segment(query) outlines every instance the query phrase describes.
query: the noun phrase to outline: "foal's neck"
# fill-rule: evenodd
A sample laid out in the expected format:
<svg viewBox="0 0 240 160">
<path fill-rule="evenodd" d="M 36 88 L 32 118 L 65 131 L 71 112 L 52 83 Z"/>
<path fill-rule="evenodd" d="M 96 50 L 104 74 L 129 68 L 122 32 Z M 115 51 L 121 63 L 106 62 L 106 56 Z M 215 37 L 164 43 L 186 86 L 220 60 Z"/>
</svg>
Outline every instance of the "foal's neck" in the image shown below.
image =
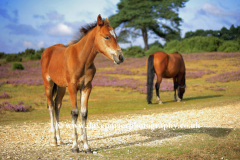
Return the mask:
<svg viewBox="0 0 240 160">
<path fill-rule="evenodd" d="M 79 47 L 79 53 L 78 51 L 79 56 L 78 56 L 80 60 L 84 60 L 85 61 L 85 65 L 91 65 L 93 62 L 98 52 L 97 53 L 97 49 L 95 45 L 95 37 L 97 29 L 97 27 L 94 28 L 90 31 L 76 44 L 77 46 L 78 49 Z"/>
</svg>

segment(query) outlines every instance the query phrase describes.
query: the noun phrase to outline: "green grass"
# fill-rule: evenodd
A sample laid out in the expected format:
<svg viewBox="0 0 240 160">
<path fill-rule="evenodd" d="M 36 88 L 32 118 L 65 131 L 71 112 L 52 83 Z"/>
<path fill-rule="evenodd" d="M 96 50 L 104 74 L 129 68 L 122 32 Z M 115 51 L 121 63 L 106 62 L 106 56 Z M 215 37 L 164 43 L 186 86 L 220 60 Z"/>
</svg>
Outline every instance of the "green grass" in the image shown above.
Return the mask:
<svg viewBox="0 0 240 160">
<path fill-rule="evenodd" d="M 174 130 L 170 130 L 170 132 L 176 133 L 183 133 L 183 136 L 176 141 L 167 140 L 161 143 L 161 145 L 153 146 L 134 146 L 130 145 L 124 148 L 116 148 L 102 151 L 102 154 L 106 156 L 105 160 L 109 158 L 112 159 L 116 158 L 119 159 L 223 159 L 239 159 L 240 148 L 239 143 L 240 138 L 240 134 L 239 130 L 215 128 L 202 128 L 198 129 Z M 157 140 L 156 138 L 153 140 Z"/>
</svg>

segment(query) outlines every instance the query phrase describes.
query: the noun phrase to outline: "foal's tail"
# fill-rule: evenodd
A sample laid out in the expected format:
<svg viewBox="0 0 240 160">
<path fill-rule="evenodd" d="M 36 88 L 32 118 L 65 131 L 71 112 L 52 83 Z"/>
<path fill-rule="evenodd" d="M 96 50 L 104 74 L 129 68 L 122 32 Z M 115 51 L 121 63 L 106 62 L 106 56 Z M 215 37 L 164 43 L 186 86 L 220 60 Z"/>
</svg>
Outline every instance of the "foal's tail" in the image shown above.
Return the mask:
<svg viewBox="0 0 240 160">
<path fill-rule="evenodd" d="M 151 104 L 152 94 L 153 96 L 153 83 L 155 72 L 153 63 L 154 57 L 153 55 L 150 55 L 148 59 L 147 74 L 147 100 L 148 104 Z"/>
<path fill-rule="evenodd" d="M 52 91 L 52 96 L 53 100 L 54 100 L 57 94 L 57 91 L 58 87 L 54 82 L 54 85 Z"/>
</svg>

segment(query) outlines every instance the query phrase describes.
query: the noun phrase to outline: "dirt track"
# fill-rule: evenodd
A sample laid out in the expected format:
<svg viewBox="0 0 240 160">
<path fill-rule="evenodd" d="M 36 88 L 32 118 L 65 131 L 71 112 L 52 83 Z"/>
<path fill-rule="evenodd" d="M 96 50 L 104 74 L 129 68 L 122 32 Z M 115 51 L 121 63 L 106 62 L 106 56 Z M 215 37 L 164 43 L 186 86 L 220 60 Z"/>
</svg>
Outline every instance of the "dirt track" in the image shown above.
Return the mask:
<svg viewBox="0 0 240 160">
<path fill-rule="evenodd" d="M 199 110 L 189 110 L 170 113 L 166 113 L 143 115 L 133 115 L 119 116 L 114 118 L 88 121 L 88 139 L 92 150 L 97 151 L 96 157 L 105 158 L 101 154 L 101 150 L 105 150 L 113 148 L 119 148 L 127 146 L 160 145 L 165 141 L 176 141 L 184 136 L 191 136 L 183 133 L 176 133 L 170 131 L 179 128 L 197 128 L 201 127 L 206 128 L 234 128 L 232 129 L 240 128 L 240 104 L 210 108 L 206 108 Z M 27 122 L 21 125 L 10 125 L 0 126 L 0 150 L 1 154 L 0 159 L 62 159 L 77 158 L 77 155 L 71 153 L 71 136 L 72 132 L 70 120 L 68 121 L 61 122 L 61 136 L 65 145 L 54 147 L 49 146 L 49 131 L 50 127 L 49 123 L 37 123 Z M 80 145 L 80 150 L 83 150 L 81 143 Z M 80 135 L 80 129 L 78 126 L 78 132 Z"/>
</svg>

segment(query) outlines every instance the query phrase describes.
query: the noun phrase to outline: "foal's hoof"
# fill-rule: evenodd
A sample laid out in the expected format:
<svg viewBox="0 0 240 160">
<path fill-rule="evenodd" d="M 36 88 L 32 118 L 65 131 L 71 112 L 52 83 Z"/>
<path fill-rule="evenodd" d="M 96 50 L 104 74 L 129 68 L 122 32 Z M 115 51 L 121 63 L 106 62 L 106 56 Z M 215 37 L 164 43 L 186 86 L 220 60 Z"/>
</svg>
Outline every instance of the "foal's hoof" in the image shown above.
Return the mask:
<svg viewBox="0 0 240 160">
<path fill-rule="evenodd" d="M 50 142 L 50 146 L 57 146 L 57 142 Z"/>
<path fill-rule="evenodd" d="M 59 141 L 58 140 L 57 145 L 63 145 L 63 141 Z"/>
<path fill-rule="evenodd" d="M 182 100 L 180 99 L 178 99 L 177 102 L 182 102 Z"/>
<path fill-rule="evenodd" d="M 152 104 L 151 100 L 150 102 L 149 100 L 148 104 Z"/>
<path fill-rule="evenodd" d="M 93 151 L 90 149 L 83 151 L 88 154 L 93 154 Z"/>
<path fill-rule="evenodd" d="M 72 151 L 74 153 L 79 153 L 79 148 L 73 148 Z"/>
</svg>

